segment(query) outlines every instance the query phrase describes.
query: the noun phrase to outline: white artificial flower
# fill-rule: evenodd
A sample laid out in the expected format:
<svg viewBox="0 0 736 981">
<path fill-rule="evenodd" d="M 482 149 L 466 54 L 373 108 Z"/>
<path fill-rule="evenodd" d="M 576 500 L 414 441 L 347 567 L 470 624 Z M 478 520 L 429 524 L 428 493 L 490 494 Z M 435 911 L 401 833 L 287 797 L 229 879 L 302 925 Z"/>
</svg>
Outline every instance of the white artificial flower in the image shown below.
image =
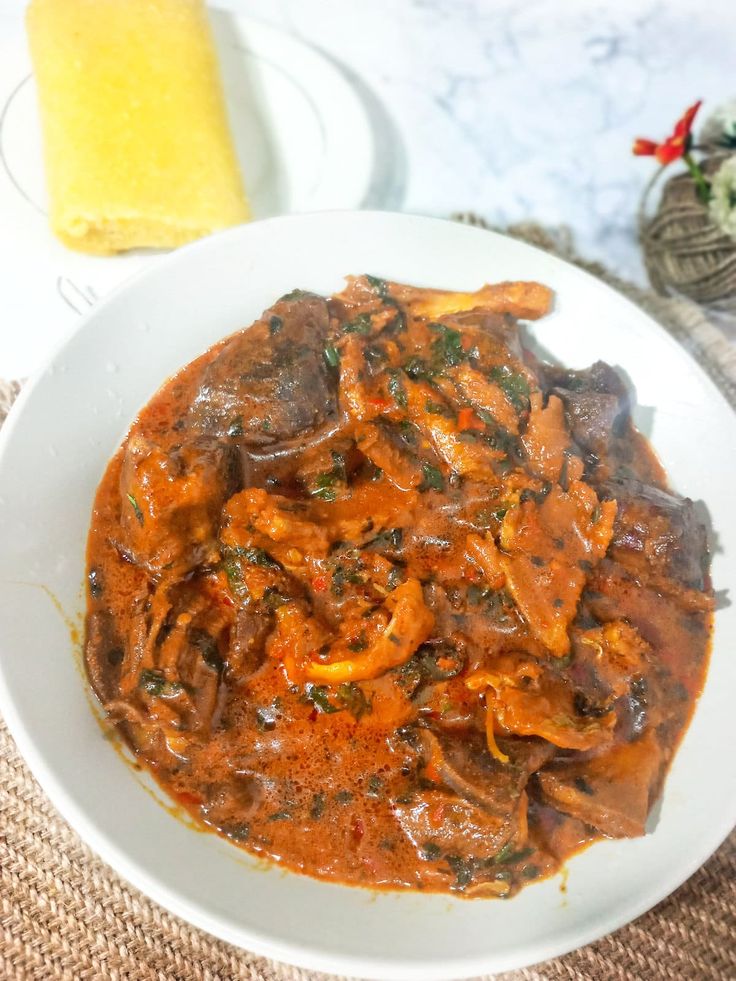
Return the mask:
<svg viewBox="0 0 736 981">
<path fill-rule="evenodd" d="M 736 147 L 736 99 L 733 99 L 717 108 L 707 119 L 702 128 L 700 135 L 700 142 L 711 146 Z"/>
<path fill-rule="evenodd" d="M 736 239 L 736 155 L 724 161 L 711 180 L 711 196 L 709 204 L 709 211 L 711 219 L 724 233 Z"/>
</svg>

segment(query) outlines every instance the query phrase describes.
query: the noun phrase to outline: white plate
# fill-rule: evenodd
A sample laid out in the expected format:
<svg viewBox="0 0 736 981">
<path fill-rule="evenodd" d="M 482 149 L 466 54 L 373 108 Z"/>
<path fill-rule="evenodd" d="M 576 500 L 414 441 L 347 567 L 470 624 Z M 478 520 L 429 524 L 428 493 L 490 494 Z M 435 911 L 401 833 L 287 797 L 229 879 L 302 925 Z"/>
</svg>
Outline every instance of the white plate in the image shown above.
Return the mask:
<svg viewBox="0 0 736 981">
<path fill-rule="evenodd" d="M 584 944 L 640 915 L 688 877 L 722 841 L 736 819 L 736 757 L 733 747 L 733 704 L 736 685 L 736 610 L 732 605 L 718 611 L 714 653 L 706 689 L 670 774 L 654 832 L 639 840 L 601 842 L 570 861 L 567 893 L 556 878 L 529 887 L 511 901 L 465 901 L 443 896 L 371 892 L 324 883 L 262 865 L 215 836 L 194 833 L 157 804 L 101 734 L 90 706 L 64 621 L 45 590 L 49 589 L 72 620 L 81 615 L 85 541 L 96 484 L 134 415 L 169 375 L 219 338 L 254 319 L 274 298 L 297 286 L 328 293 L 340 288 L 343 275 L 365 271 L 414 283 L 468 289 L 503 278 L 535 278 L 556 290 L 555 312 L 531 330 L 542 345 L 569 366 L 584 367 L 600 357 L 625 369 L 638 391 L 637 419 L 653 440 L 678 491 L 706 500 L 719 539 L 712 570 L 717 590 L 736 582 L 736 524 L 732 486 L 736 473 L 736 417 L 708 378 L 667 334 L 631 303 L 587 274 L 529 246 L 483 231 L 430 219 L 366 212 L 296 216 L 247 225 L 192 245 L 164 259 L 94 309 L 21 396 L 0 436 L 0 708 L 32 769 L 60 811 L 106 861 L 155 900 L 202 928 L 260 954 L 330 972 L 381 978 L 433 979 L 466 976 L 520 967 Z"/>
<path fill-rule="evenodd" d="M 223 10 L 212 10 L 211 15 L 234 138 L 255 219 L 296 212 L 398 205 L 400 160 L 362 90 L 325 56 L 292 36 L 247 17 Z M 142 252 L 102 259 L 71 252 L 53 238 L 46 216 L 47 203 L 36 89 L 22 37 L 9 54 L 17 60 L 6 91 L 0 90 L 0 255 L 12 264 L 13 274 L 4 285 L 4 304 L 14 311 L 14 331 L 0 332 L 0 370 L 4 377 L 17 377 L 38 367 L 38 349 L 48 350 L 58 335 L 59 320 L 69 322 L 134 272 L 160 261 L 160 253 Z M 376 140 L 381 141 L 381 158 L 377 153 Z"/>
</svg>

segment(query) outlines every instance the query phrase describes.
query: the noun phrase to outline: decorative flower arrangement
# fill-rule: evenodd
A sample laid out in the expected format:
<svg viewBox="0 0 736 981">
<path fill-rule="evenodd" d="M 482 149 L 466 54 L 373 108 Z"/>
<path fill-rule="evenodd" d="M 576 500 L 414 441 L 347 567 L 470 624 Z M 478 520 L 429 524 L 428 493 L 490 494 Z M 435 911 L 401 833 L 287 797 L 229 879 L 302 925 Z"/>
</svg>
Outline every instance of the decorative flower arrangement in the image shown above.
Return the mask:
<svg viewBox="0 0 736 981">
<path fill-rule="evenodd" d="M 692 156 L 691 152 L 693 143 L 691 130 L 695 116 L 702 104 L 702 100 L 698 100 L 695 104 L 688 108 L 675 125 L 673 134 L 660 143 L 638 137 L 634 143 L 632 152 L 636 155 L 642 156 L 653 155 L 661 165 L 665 166 L 675 160 L 682 158 L 688 168 L 702 200 L 707 203 L 710 195 L 709 185 L 701 169 Z"/>
<path fill-rule="evenodd" d="M 646 264 L 653 284 L 661 293 L 676 291 L 700 302 L 736 310 L 736 101 L 724 105 L 712 115 L 703 128 L 699 145 L 693 140 L 693 123 L 703 101 L 699 100 L 684 112 L 670 135 L 660 142 L 643 138 L 635 139 L 632 150 L 636 156 L 653 156 L 661 166 L 645 193 L 640 216 L 640 231 Z M 656 214 L 651 218 L 646 216 L 645 209 L 651 188 L 666 166 L 681 159 L 688 171 L 669 179 L 664 186 Z"/>
</svg>

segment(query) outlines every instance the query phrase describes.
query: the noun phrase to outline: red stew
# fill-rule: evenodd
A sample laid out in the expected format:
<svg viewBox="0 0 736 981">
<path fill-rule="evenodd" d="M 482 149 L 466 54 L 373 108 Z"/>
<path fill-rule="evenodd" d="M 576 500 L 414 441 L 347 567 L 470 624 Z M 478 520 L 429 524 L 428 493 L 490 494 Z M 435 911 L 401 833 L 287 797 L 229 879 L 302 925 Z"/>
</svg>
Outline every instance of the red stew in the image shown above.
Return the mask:
<svg viewBox="0 0 736 981">
<path fill-rule="evenodd" d="M 579 372 L 539 362 L 522 346 L 516 320 L 541 317 L 550 306 L 550 291 L 536 283 L 504 283 L 467 294 L 418 289 L 363 276 L 329 299 L 297 290 L 278 300 L 253 326 L 224 340 L 165 384 L 138 417 L 99 486 L 90 533 L 86 662 L 91 682 L 111 720 L 165 789 L 202 822 L 245 848 L 309 874 L 353 884 L 505 896 L 557 869 L 568 854 L 596 838 L 640 835 L 701 687 L 707 663 L 712 603 L 704 530 L 691 501 L 674 495 L 645 440 L 632 426 L 628 391 L 616 372 L 602 362 Z"/>
</svg>

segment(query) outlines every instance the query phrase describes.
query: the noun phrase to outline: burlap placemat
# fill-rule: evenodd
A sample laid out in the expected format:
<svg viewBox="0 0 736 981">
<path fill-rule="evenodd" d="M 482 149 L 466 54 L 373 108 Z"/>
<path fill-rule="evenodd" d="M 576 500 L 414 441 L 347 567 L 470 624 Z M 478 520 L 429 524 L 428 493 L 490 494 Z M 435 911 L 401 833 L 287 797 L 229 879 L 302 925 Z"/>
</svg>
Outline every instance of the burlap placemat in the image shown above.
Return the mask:
<svg viewBox="0 0 736 981">
<path fill-rule="evenodd" d="M 182 981 L 316 981 L 321 976 L 264 960 L 217 940 L 167 913 L 125 882 L 100 861 L 59 816 L 33 778 L 0 719 L 0 978 L 10 980 L 86 979 Z M 736 833 L 718 851 L 685 885 L 647 914 L 617 932 L 581 950 L 537 966 L 499 976 L 504 981 L 660 981 L 736 980 Z M 617 280 L 600 267 L 586 264 L 573 254 L 571 240 L 562 230 L 552 234 L 534 226 L 516 226 L 511 233 L 571 259 L 612 284 L 648 311 L 694 354 L 736 408 L 736 351 L 692 303 L 665 299 Z M 0 382 L 0 424 L 19 389 L 18 383 Z"/>
</svg>

